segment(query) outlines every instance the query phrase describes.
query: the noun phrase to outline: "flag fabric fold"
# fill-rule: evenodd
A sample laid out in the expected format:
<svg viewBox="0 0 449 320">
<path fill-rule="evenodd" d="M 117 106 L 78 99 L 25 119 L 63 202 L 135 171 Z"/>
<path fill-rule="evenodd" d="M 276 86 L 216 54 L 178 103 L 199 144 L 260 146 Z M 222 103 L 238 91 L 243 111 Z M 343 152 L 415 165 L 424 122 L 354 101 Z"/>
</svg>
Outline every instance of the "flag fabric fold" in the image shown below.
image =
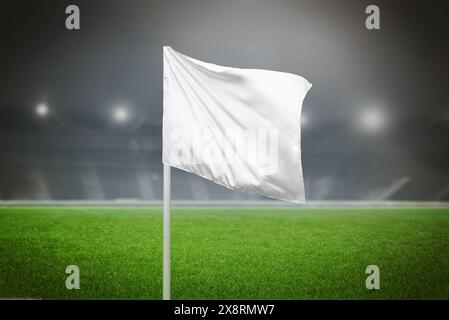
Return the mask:
<svg viewBox="0 0 449 320">
<path fill-rule="evenodd" d="M 195 174 L 226 187 L 282 200 L 301 203 L 305 201 L 301 156 L 301 135 L 300 120 L 303 100 L 312 85 L 301 76 L 288 73 L 255 69 L 243 69 L 221 66 L 193 59 L 176 51 L 169 47 L 164 48 L 163 163 Z"/>
</svg>

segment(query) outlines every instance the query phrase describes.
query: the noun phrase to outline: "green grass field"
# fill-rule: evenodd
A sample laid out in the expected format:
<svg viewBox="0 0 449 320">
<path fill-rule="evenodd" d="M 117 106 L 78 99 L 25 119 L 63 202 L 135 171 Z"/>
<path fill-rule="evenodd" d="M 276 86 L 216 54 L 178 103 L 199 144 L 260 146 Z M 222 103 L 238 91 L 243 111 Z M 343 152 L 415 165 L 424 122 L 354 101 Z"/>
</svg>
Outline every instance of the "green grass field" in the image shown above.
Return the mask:
<svg viewBox="0 0 449 320">
<path fill-rule="evenodd" d="M 301 299 L 324 298 L 336 299 L 433 298 L 449 298 L 449 209 L 353 209 L 225 208 L 174 208 L 172 215 L 172 294 L 174 299 L 247 299 Z M 162 210 L 155 208 L 12 208 L 0 208 L 0 298 L 131 298 L 160 299 L 162 283 Z M 365 286 L 365 268 L 370 264 L 379 265 L 381 274 L 381 290 L 367 290 Z M 79 266 L 81 275 L 81 290 L 67 290 L 65 286 L 65 267 L 72 264 Z"/>
</svg>

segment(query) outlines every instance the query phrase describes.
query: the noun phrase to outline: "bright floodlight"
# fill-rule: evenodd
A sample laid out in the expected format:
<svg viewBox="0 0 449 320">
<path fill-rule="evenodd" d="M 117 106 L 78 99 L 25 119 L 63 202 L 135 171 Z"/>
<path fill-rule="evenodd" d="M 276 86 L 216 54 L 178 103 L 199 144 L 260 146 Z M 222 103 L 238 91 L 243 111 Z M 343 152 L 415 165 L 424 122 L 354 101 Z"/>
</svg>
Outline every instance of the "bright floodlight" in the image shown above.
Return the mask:
<svg viewBox="0 0 449 320">
<path fill-rule="evenodd" d="M 116 122 L 121 123 L 126 122 L 128 118 L 128 112 L 126 108 L 122 107 L 116 107 L 113 113 L 113 117 Z"/>
<path fill-rule="evenodd" d="M 364 132 L 373 133 L 380 133 L 385 129 L 387 122 L 386 116 L 384 112 L 379 108 L 369 108 L 362 111 L 360 115 L 359 121 L 359 125 Z"/>
<path fill-rule="evenodd" d="M 42 103 L 37 105 L 35 110 L 37 115 L 41 117 L 44 117 L 48 115 L 49 111 L 48 106 L 46 104 Z"/>
</svg>

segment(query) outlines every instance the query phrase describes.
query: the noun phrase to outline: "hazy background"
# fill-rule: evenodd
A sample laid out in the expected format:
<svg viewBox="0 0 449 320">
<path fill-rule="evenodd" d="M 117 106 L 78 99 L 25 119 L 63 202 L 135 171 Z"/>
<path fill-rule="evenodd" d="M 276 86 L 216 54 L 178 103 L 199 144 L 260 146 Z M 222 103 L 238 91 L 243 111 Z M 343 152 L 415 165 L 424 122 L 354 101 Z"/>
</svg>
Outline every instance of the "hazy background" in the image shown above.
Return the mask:
<svg viewBox="0 0 449 320">
<path fill-rule="evenodd" d="M 162 199 L 161 131 L 162 107 L 162 45 L 169 45 L 183 53 L 201 60 L 236 67 L 272 69 L 300 74 L 314 84 L 305 101 L 302 136 L 303 163 L 307 200 L 449 200 L 449 21 L 445 1 L 386 1 L 284 0 L 120 1 L 4 0 L 0 9 L 0 200 L 139 199 Z M 195 176 L 173 169 L 173 198 L 178 199 L 207 200 L 214 199 L 262 199 L 257 196 L 231 191 Z M 365 7 L 370 4 L 379 5 L 381 12 L 381 31 L 368 31 L 365 27 Z M 81 31 L 65 30 L 65 6 L 77 4 L 81 11 Z"/>
</svg>

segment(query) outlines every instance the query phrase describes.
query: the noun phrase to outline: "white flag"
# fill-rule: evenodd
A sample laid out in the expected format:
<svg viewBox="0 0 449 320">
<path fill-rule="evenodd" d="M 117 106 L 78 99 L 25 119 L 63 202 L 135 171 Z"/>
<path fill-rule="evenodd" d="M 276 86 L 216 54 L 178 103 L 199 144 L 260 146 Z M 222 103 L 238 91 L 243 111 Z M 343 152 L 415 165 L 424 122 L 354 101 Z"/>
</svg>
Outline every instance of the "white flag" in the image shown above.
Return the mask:
<svg viewBox="0 0 449 320">
<path fill-rule="evenodd" d="M 301 143 L 300 120 L 303 99 L 312 85 L 307 80 L 300 76 L 288 73 L 254 69 L 240 69 L 207 63 L 188 57 L 168 47 L 164 47 L 164 104 L 163 127 L 163 163 L 198 175 L 228 188 L 262 195 L 273 198 L 300 203 L 305 201 L 301 159 Z"/>
</svg>

